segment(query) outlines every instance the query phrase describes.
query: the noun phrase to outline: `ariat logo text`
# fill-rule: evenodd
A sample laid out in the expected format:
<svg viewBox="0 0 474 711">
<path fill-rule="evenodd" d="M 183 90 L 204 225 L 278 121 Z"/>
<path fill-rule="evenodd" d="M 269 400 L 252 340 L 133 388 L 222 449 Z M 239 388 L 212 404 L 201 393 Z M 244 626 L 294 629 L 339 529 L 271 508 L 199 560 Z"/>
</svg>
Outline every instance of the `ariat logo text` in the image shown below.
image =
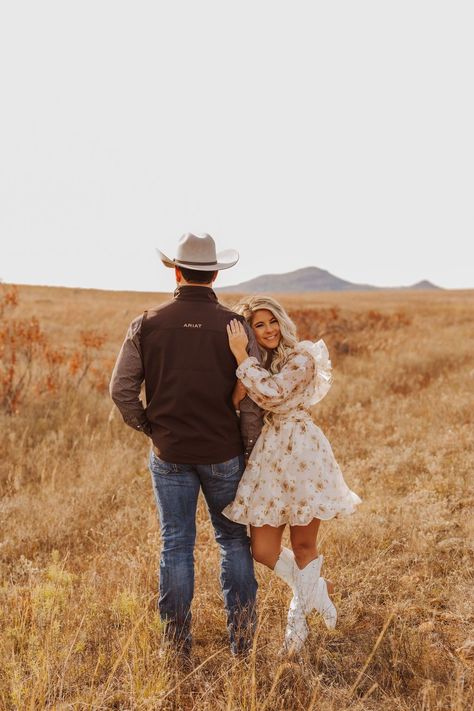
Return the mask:
<svg viewBox="0 0 474 711">
<path fill-rule="evenodd" d="M 201 328 L 203 324 L 199 323 L 185 323 L 184 322 L 183 327 L 188 328 Z"/>
</svg>

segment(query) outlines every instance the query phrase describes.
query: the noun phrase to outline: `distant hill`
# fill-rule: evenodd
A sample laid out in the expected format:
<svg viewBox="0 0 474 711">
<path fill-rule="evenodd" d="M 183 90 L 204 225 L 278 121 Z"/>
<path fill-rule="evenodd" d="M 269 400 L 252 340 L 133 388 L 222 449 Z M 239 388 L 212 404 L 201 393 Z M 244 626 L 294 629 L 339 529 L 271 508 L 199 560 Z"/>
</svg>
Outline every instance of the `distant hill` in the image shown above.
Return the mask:
<svg viewBox="0 0 474 711">
<path fill-rule="evenodd" d="M 223 292 L 243 292 L 254 293 L 277 292 L 285 293 L 289 292 L 332 291 L 369 291 L 383 289 L 437 289 L 441 288 L 426 280 L 407 287 L 378 287 L 366 284 L 353 283 L 342 279 L 325 270 L 315 267 L 307 267 L 286 273 L 263 275 L 242 283 L 231 286 L 217 288 L 216 291 Z"/>
</svg>

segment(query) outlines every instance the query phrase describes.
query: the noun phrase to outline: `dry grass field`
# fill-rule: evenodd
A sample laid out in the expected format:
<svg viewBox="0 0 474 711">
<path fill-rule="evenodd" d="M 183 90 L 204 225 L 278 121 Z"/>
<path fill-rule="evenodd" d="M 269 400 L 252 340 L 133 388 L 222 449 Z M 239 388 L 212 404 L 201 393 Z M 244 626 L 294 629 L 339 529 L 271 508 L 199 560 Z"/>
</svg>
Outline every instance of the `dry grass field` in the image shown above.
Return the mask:
<svg viewBox="0 0 474 711">
<path fill-rule="evenodd" d="M 281 582 L 257 565 L 260 627 L 251 656 L 235 662 L 228 651 L 218 576 L 218 552 L 203 503 L 199 507 L 194 613 L 195 667 L 186 674 L 158 656 L 161 628 L 156 611 L 157 569 L 160 539 L 147 462 L 148 440 L 125 426 L 113 410 L 105 386 L 129 320 L 166 296 L 24 286 L 18 290 L 18 305 L 4 303 L 0 321 L 1 379 L 0 458 L 0 710 L 173 709 L 212 711 L 344 710 L 457 711 L 474 708 L 474 488 L 473 484 L 474 356 L 474 291 L 339 293 L 281 297 L 299 325 L 301 337 L 326 338 L 335 370 L 334 386 L 313 414 L 330 441 L 348 483 L 364 500 L 355 516 L 321 524 L 320 549 L 325 555 L 325 573 L 335 582 L 339 621 L 335 632 L 328 631 L 317 616 L 311 619 L 311 634 L 301 664 L 289 663 L 278 656 L 290 594 Z"/>
</svg>

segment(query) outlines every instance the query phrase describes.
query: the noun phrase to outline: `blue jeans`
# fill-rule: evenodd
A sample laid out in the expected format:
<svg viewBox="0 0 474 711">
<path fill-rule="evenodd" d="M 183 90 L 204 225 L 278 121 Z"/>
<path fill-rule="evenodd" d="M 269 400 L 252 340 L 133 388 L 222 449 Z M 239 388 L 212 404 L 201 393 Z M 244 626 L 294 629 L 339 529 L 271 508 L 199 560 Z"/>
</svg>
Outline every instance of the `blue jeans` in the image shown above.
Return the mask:
<svg viewBox="0 0 474 711">
<path fill-rule="evenodd" d="M 176 464 L 163 461 L 151 451 L 149 465 L 161 526 L 162 547 L 160 560 L 159 609 L 161 618 L 165 623 L 165 638 L 189 651 L 191 646 L 191 614 L 190 609 L 194 591 L 194 549 L 196 533 L 196 511 L 199 492 L 202 488 L 221 553 L 221 571 L 220 580 L 227 616 L 227 625 L 233 654 L 245 651 L 250 646 L 256 622 L 255 602 L 257 587 L 246 527 L 230 520 L 221 513 L 225 506 L 233 500 L 244 469 L 243 455 L 218 464 Z"/>
</svg>

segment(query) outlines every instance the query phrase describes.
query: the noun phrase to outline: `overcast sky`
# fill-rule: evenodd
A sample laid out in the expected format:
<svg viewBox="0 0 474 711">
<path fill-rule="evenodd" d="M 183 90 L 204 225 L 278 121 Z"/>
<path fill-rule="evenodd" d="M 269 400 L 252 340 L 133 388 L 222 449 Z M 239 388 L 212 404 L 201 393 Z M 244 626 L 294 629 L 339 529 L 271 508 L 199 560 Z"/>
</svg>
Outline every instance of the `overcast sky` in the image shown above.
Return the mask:
<svg viewBox="0 0 474 711">
<path fill-rule="evenodd" d="M 314 265 L 351 281 L 385 285 L 406 285 L 425 278 L 447 288 L 474 288 L 474 3 L 455 0 L 351 0 L 345 1 L 213 0 L 158 2 L 94 0 L 3 2 L 0 17 L 0 278 L 8 282 L 122 289 L 169 291 L 173 275 L 157 260 L 155 246 L 173 258 L 178 236 L 187 231 L 212 233 L 219 249 L 236 248 L 242 255 L 237 266 L 220 274 L 220 285 L 236 283 L 264 273 L 277 273 Z"/>
</svg>

